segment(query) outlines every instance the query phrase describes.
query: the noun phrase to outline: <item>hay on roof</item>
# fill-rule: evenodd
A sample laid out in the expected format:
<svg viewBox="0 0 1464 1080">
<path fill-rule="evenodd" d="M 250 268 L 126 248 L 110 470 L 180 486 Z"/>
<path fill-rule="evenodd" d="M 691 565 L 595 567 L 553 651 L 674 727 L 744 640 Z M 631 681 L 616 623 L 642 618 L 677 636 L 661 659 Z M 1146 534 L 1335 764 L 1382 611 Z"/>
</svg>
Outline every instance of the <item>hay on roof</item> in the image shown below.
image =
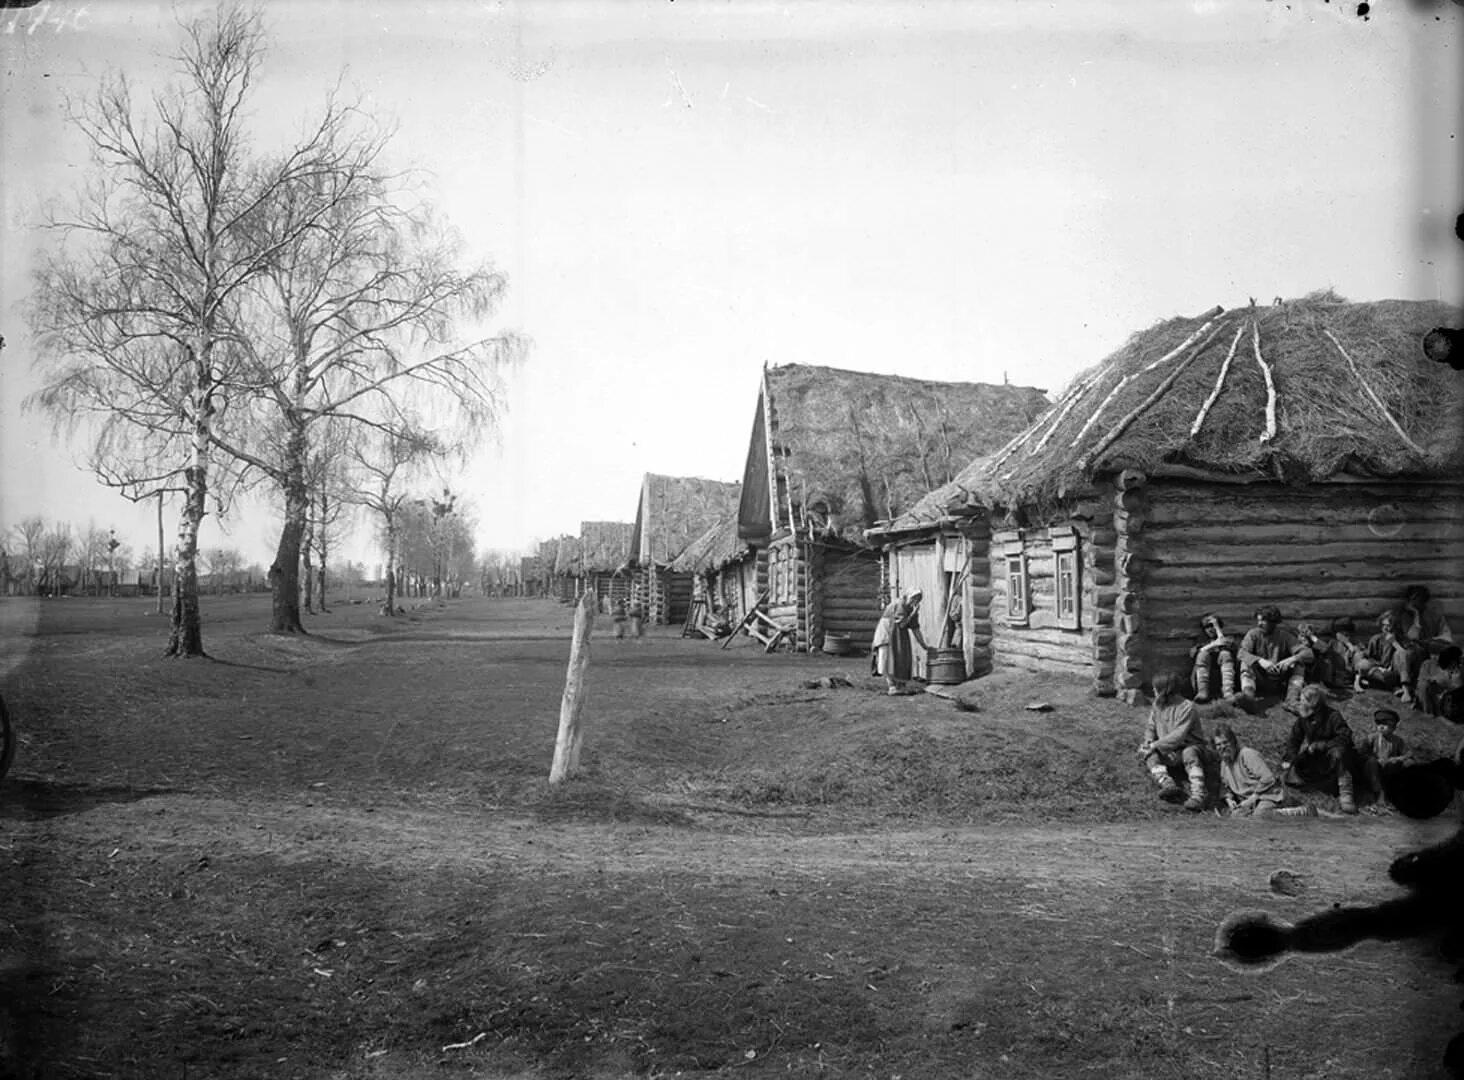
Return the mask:
<svg viewBox="0 0 1464 1080">
<path fill-rule="evenodd" d="M 1048 502 L 1083 487 L 1100 473 L 1129 469 L 1150 472 L 1168 463 L 1235 475 L 1257 474 L 1294 483 L 1320 481 L 1343 472 L 1381 477 L 1455 475 L 1464 462 L 1464 384 L 1448 366 L 1430 362 L 1422 353 L 1422 337 L 1435 326 L 1459 326 L 1460 311 L 1442 303 L 1405 301 L 1351 303 L 1327 291 L 1293 301 L 1224 313 L 1203 349 L 1142 371 L 1196 330 L 1204 318 L 1174 318 L 1133 336 L 1118 352 L 1073 381 L 1075 386 L 1097 379 L 1087 393 L 1092 402 L 1065 415 L 1039 452 L 1033 438 L 1003 459 L 988 461 L 961 485 L 987 506 Z M 1268 389 L 1265 371 L 1254 355 L 1252 333 L 1275 384 L 1276 434 L 1265 440 Z M 1196 433 L 1191 431 L 1214 390 L 1237 328 L 1245 333 L 1216 396 Z M 1082 430 L 1097 403 L 1127 377 L 1128 381 L 1096 424 Z M 1187 365 L 1172 386 L 1145 408 L 1137 409 L 1181 363 Z M 1116 422 L 1133 413 L 1128 425 L 1110 440 Z"/>
<path fill-rule="evenodd" d="M 725 516 L 689 545 L 671 565 L 672 570 L 678 572 L 704 573 L 715 572 L 735 561 L 750 550 L 747 543 L 738 536 L 738 515 L 734 512 Z"/>
<path fill-rule="evenodd" d="M 767 370 L 766 376 L 775 430 L 774 456 L 799 519 L 787 524 L 856 543 L 877 520 L 895 517 L 936 487 L 950 482 L 976 455 L 997 451 L 1049 404 L 1044 393 L 1037 388 L 977 383 L 940 382 L 806 365 L 793 364 Z"/>
<path fill-rule="evenodd" d="M 632 533 L 631 558 L 667 567 L 694 541 L 725 516 L 736 511 L 741 489 L 741 484 L 691 477 L 673 477 L 648 473 L 643 480 L 641 500 Z"/>
<path fill-rule="evenodd" d="M 630 553 L 630 543 L 634 525 L 628 522 L 587 522 L 581 522 L 580 545 L 580 567 L 582 573 L 612 573 L 626 563 Z"/>
</svg>

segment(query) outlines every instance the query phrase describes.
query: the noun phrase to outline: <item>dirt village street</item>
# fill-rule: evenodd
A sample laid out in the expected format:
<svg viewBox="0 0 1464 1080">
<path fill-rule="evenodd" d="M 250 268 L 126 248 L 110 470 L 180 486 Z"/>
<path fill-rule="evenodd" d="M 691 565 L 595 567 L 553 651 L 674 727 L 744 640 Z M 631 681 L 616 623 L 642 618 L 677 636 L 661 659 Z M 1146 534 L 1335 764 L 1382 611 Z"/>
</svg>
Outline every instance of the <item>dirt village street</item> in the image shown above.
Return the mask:
<svg viewBox="0 0 1464 1080">
<path fill-rule="evenodd" d="M 1156 801 L 1131 752 L 1143 711 L 1090 697 L 1080 683 L 995 676 L 960 686 L 967 710 L 933 694 L 888 699 L 861 657 L 767 655 L 747 641 L 725 649 L 661 626 L 640 641 L 592 640 L 582 774 L 553 789 L 547 783 L 573 612 L 544 599 L 425 603 L 397 621 L 345 603 L 314 619 L 308 638 L 263 634 L 259 599 L 219 597 L 205 609 L 209 660 L 160 660 L 160 621 L 136 601 L 2 601 L 4 694 L 21 732 L 21 754 L 0 792 L 0 1077 L 582 1077 L 746 1075 L 933 1077 L 1431 1077 L 1457 1013 L 1457 993 L 1425 944 L 1365 943 L 1346 953 L 1287 961 L 1264 973 L 1235 971 L 1213 955 L 1217 926 L 1234 911 L 1261 908 L 1289 921 L 1335 904 L 1374 903 L 1398 894 L 1385 872 L 1396 853 L 1447 836 L 1458 814 L 1422 823 L 1391 816 L 1256 823 L 1180 813 Z M 1279 720 L 1241 717 L 1255 743 L 1281 739 Z M 1404 735 L 1441 746 L 1448 734 L 1417 716 Z M 1289 870 L 1294 889 L 1272 888 L 1274 871 Z"/>
</svg>

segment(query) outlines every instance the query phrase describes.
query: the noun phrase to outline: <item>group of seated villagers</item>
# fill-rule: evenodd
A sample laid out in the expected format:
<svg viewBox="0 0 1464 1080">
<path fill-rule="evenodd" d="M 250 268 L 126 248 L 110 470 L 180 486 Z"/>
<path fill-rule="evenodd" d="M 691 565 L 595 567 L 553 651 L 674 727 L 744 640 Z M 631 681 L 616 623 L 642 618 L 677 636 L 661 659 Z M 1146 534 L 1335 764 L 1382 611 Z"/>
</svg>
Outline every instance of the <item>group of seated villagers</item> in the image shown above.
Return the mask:
<svg viewBox="0 0 1464 1080">
<path fill-rule="evenodd" d="M 1374 711 L 1372 733 L 1356 742 L 1344 717 L 1327 703 L 1326 689 L 1388 690 L 1406 707 L 1464 722 L 1464 668 L 1448 624 L 1423 585 L 1409 586 L 1400 605 L 1379 615 L 1377 633 L 1359 643 L 1351 618 L 1336 618 L 1325 635 L 1303 622 L 1294 631 L 1283 625 L 1279 609 L 1270 605 L 1255 612 L 1256 624 L 1236 643 L 1216 614 L 1203 616 L 1201 637 L 1192 651 L 1194 700 L 1186 698 L 1183 675 L 1171 671 L 1153 679 L 1154 702 L 1139 751 L 1163 798 L 1197 812 L 1206 806 L 1206 766 L 1218 762 L 1221 794 L 1230 813 L 1241 815 L 1316 815 L 1316 809 L 1295 799 L 1294 790 L 1336 791 L 1340 812 L 1356 814 L 1359 798 L 1385 808 L 1382 771 L 1403 763 L 1407 751 L 1397 732 L 1400 714 L 1390 707 Z M 1209 702 L 1218 684 L 1219 696 L 1249 710 L 1260 692 L 1279 692 L 1294 720 L 1277 774 L 1254 748 L 1242 746 L 1233 728 L 1222 722 L 1207 742 L 1195 704 Z"/>
</svg>

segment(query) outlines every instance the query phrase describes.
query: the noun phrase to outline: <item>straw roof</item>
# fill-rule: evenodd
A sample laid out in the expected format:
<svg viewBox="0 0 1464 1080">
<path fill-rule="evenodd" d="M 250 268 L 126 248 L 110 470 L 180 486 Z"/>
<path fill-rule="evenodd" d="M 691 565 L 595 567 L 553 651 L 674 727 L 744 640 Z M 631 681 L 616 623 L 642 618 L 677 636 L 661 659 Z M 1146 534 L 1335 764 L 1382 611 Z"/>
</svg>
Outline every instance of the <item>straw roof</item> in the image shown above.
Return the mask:
<svg viewBox="0 0 1464 1080">
<path fill-rule="evenodd" d="M 725 516 L 689 545 L 671 565 L 672 571 L 702 573 L 720 569 L 750 550 L 747 543 L 738 536 L 738 514 L 734 511 Z"/>
<path fill-rule="evenodd" d="M 1460 310 L 1442 303 L 1390 300 L 1351 304 L 1329 291 L 1271 305 L 1171 319 L 1138 333 L 1107 359 L 1081 373 L 1053 406 L 1000 452 L 971 465 L 949 491 L 933 492 L 925 514 L 965 497 L 991 507 L 1049 503 L 1086 486 L 1098 475 L 1130 468 L 1150 473 L 1167 465 L 1241 477 L 1305 483 L 1340 475 L 1425 478 L 1457 475 L 1464 461 L 1464 381 L 1446 365 L 1430 362 L 1422 352 L 1422 338 L 1433 327 L 1460 325 Z"/>
<path fill-rule="evenodd" d="M 977 383 L 940 382 L 798 364 L 767 369 L 764 382 L 774 429 L 774 461 L 793 505 L 791 522 L 787 506 L 772 507 L 771 529 L 792 526 L 859 543 L 865 530 L 880 520 L 898 516 L 934 487 L 949 482 L 972 457 L 995 450 L 1024 428 L 1048 403 L 1045 393 L 1037 388 Z M 745 506 L 743 526 L 747 532 L 752 519 Z"/>
<path fill-rule="evenodd" d="M 673 477 L 647 473 L 644 479 L 630 546 L 631 559 L 642 564 L 669 565 L 693 542 L 724 516 L 737 508 L 741 484 L 698 478 Z"/>
<path fill-rule="evenodd" d="M 628 522 L 581 522 L 580 545 L 580 570 L 584 573 L 610 573 L 628 562 L 633 524 Z"/>
<path fill-rule="evenodd" d="M 559 538 L 554 564 L 554 573 L 559 576 L 576 576 L 580 571 L 580 543 L 579 538 L 565 534 Z"/>
</svg>

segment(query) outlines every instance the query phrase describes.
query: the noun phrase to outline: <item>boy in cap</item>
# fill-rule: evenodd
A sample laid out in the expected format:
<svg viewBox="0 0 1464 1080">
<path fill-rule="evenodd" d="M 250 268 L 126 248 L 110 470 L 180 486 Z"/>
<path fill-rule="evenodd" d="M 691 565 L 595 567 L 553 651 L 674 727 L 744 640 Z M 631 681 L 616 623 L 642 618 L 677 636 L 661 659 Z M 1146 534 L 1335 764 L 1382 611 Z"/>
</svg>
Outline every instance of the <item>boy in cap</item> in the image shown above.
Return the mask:
<svg viewBox="0 0 1464 1080">
<path fill-rule="evenodd" d="M 1383 783 L 1383 772 L 1390 766 L 1396 767 L 1406 763 L 1407 753 L 1404 741 L 1396 733 L 1400 722 L 1398 714 L 1392 709 L 1378 709 L 1373 714 L 1374 732 L 1356 743 L 1355 749 L 1358 777 L 1367 796 L 1376 799 L 1380 806 L 1387 806 Z"/>
<path fill-rule="evenodd" d="M 1260 686 L 1283 689 L 1287 701 L 1294 700 L 1304 684 L 1307 668 L 1316 657 L 1312 649 L 1300 641 L 1295 633 L 1281 624 L 1281 616 L 1278 608 L 1269 604 L 1256 612 L 1256 625 L 1247 632 L 1241 642 L 1239 652 L 1239 671 L 1242 696 L 1250 701 L 1254 699 Z"/>
</svg>

